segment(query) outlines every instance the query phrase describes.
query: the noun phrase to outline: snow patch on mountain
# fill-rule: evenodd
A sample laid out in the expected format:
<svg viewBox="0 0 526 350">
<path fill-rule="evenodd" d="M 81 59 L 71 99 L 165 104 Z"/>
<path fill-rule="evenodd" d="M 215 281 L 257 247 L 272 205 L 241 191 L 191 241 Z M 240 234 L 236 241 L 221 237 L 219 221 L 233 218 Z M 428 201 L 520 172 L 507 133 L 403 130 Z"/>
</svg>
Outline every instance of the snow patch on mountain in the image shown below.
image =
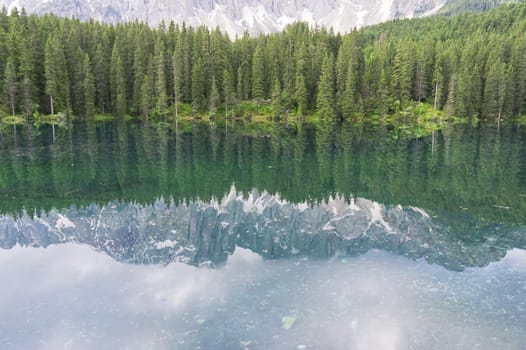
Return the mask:
<svg viewBox="0 0 526 350">
<path fill-rule="evenodd" d="M 251 34 L 265 33 L 278 31 L 294 21 L 306 21 L 312 25 L 322 25 L 333 28 L 336 32 L 348 32 L 353 29 L 397 18 L 405 18 L 432 14 L 438 11 L 445 4 L 445 0 L 326 0 L 322 1 L 306 0 L 212 0 L 208 1 L 188 0 L 135 0 L 119 1 L 97 0 L 0 0 L 0 6 L 4 6 L 10 11 L 16 7 L 20 9 L 24 7 L 28 12 L 40 14 L 51 13 L 66 17 L 73 17 L 85 20 L 92 18 L 96 20 L 112 23 L 137 20 L 147 22 L 153 26 L 157 26 L 163 21 L 168 22 L 172 20 L 177 23 L 186 23 L 194 26 L 205 25 L 211 28 L 219 27 L 233 36 L 247 31 Z"/>
</svg>

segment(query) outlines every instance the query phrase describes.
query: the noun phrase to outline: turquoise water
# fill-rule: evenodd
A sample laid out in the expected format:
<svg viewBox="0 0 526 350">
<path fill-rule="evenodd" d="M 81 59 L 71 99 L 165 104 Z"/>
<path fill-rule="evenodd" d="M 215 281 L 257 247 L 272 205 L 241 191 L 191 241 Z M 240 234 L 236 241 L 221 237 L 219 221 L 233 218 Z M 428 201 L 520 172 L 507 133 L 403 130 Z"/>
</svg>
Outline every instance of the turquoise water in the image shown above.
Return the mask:
<svg viewBox="0 0 526 350">
<path fill-rule="evenodd" d="M 0 141 L 0 275 L 0 345 L 9 349 L 523 349 L 526 339 L 526 132 L 516 126 L 455 126 L 418 139 L 408 130 L 385 126 L 323 125 L 318 127 L 286 125 L 182 125 L 104 122 L 57 128 L 55 138 L 47 126 L 3 130 Z"/>
</svg>

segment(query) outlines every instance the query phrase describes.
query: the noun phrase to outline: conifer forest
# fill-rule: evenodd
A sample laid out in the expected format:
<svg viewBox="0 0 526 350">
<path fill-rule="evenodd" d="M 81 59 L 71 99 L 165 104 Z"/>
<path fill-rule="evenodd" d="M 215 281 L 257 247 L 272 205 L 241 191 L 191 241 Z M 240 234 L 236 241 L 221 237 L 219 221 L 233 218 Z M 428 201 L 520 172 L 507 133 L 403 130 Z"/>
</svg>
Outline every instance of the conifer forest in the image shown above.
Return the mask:
<svg viewBox="0 0 526 350">
<path fill-rule="evenodd" d="M 411 20 L 398 20 L 339 35 L 326 28 L 310 27 L 304 23 L 293 23 L 281 33 L 231 38 L 220 30 L 164 23 L 155 29 L 138 22 L 114 25 L 59 18 L 52 15 L 38 16 L 26 14 L 24 10 L 0 11 L 0 113 L 5 116 L 61 113 L 79 118 L 87 118 L 99 113 L 126 116 L 162 117 L 174 114 L 182 106 L 191 106 L 191 113 L 230 115 L 244 113 L 237 106 L 242 100 L 270 104 L 274 115 L 293 112 L 298 115 L 317 114 L 322 118 L 347 119 L 357 116 L 387 116 L 419 101 L 454 116 L 493 120 L 524 115 L 526 108 L 526 3 L 499 7 L 489 12 L 451 17 L 440 16 Z"/>
</svg>

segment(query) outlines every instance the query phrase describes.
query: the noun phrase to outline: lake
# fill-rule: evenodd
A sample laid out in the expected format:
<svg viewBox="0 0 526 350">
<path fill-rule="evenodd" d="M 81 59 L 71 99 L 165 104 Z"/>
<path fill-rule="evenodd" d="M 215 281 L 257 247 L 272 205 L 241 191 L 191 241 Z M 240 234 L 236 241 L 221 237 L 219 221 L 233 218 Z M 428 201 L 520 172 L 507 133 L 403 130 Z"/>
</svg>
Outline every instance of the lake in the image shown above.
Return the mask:
<svg viewBox="0 0 526 350">
<path fill-rule="evenodd" d="M 523 349 L 526 342 L 526 130 L 516 125 L 455 125 L 424 135 L 402 125 L 304 124 L 184 124 L 108 121 L 70 124 L 52 129 L 50 125 L 8 127 L 0 131 L 0 348 L 7 349 L 379 349 Z"/>
</svg>

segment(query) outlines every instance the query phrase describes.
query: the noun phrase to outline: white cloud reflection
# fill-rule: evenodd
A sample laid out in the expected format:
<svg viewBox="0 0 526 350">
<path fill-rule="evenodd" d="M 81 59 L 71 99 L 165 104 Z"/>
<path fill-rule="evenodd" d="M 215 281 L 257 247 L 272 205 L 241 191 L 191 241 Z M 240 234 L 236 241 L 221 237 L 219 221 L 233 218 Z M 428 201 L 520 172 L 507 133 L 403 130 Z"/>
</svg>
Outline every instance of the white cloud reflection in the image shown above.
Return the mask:
<svg viewBox="0 0 526 350">
<path fill-rule="evenodd" d="M 300 260 L 264 261 L 252 252 L 239 248 L 223 270 L 201 269 L 182 264 L 172 264 L 165 267 L 156 265 L 131 265 L 119 263 L 87 246 L 67 244 L 44 249 L 20 248 L 0 251 L 0 343 L 2 349 L 55 349 L 192 349 L 199 347 L 206 349 L 376 349 L 380 350 L 452 348 L 471 349 L 478 345 L 478 349 L 518 349 L 517 345 L 526 343 L 526 321 L 523 311 L 526 292 L 526 256 L 525 251 L 513 250 L 506 259 L 487 268 L 456 273 L 422 262 L 416 262 L 376 251 L 357 258 L 337 259 L 331 262 Z M 282 320 L 285 316 L 294 321 L 289 330 L 283 327 Z"/>
</svg>

